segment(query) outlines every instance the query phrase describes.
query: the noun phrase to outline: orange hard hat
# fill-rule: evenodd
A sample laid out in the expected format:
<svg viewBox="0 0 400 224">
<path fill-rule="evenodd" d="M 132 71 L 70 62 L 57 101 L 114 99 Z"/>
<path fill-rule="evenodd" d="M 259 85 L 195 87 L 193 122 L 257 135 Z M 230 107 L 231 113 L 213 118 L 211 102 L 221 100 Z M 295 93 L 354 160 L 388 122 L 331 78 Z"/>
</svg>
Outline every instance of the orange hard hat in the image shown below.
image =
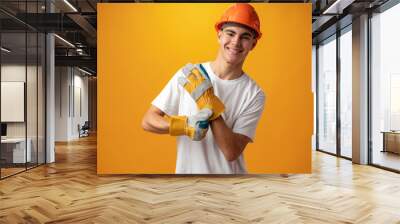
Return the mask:
<svg viewBox="0 0 400 224">
<path fill-rule="evenodd" d="M 231 22 L 240 24 L 250 28 L 256 32 L 257 34 L 257 39 L 259 39 L 260 38 L 262 34 L 260 30 L 260 21 L 258 16 L 254 8 L 250 4 L 246 3 L 236 3 L 228 8 L 222 16 L 220 20 L 215 24 L 215 28 L 218 32 L 219 31 L 224 23 Z"/>
</svg>

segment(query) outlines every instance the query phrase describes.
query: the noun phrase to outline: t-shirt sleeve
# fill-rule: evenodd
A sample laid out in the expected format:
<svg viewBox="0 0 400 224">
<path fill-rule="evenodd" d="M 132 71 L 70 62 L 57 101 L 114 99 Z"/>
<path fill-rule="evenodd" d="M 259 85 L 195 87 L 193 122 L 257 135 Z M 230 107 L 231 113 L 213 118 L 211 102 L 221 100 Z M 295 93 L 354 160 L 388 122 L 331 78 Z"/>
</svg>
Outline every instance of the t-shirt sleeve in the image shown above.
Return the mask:
<svg viewBox="0 0 400 224">
<path fill-rule="evenodd" d="M 156 98 L 152 101 L 152 105 L 158 108 L 165 113 L 169 115 L 177 115 L 179 111 L 180 93 L 181 95 L 182 88 L 179 84 L 178 81 L 178 77 L 184 75 L 182 74 L 180 69 L 169 81 Z"/>
<path fill-rule="evenodd" d="M 263 111 L 266 98 L 264 92 L 260 91 L 246 109 L 235 122 L 233 126 L 233 132 L 236 133 L 244 135 L 250 138 L 253 142 L 254 140 L 256 128 Z"/>
</svg>

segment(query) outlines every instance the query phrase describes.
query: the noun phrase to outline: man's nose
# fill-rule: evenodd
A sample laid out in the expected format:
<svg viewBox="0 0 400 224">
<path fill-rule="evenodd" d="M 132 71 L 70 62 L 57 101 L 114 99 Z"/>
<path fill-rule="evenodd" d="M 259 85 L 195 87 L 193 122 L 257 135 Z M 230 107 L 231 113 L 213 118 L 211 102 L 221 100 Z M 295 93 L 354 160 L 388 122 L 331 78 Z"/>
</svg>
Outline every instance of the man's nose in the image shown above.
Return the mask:
<svg viewBox="0 0 400 224">
<path fill-rule="evenodd" d="M 234 45 L 238 46 L 240 43 L 240 36 L 239 35 L 235 35 L 232 39 L 233 40 L 231 40 Z"/>
</svg>

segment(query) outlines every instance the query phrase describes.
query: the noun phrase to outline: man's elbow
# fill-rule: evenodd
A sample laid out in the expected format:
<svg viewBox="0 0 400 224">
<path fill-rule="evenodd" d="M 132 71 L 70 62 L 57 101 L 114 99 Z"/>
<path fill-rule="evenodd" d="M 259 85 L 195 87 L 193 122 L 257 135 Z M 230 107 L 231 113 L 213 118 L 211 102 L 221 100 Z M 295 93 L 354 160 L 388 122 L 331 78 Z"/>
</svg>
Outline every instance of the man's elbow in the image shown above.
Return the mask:
<svg viewBox="0 0 400 224">
<path fill-rule="evenodd" d="M 228 156 L 230 157 L 226 157 L 226 158 L 228 162 L 232 162 L 236 160 L 238 157 L 234 156 Z"/>
<path fill-rule="evenodd" d="M 150 126 L 146 119 L 146 117 L 144 117 L 142 121 L 141 125 L 144 131 L 150 131 Z"/>
<path fill-rule="evenodd" d="M 230 162 L 232 162 L 236 160 L 237 160 L 240 155 L 241 154 L 230 152 L 232 153 L 226 153 L 225 156 L 226 160 Z"/>
</svg>

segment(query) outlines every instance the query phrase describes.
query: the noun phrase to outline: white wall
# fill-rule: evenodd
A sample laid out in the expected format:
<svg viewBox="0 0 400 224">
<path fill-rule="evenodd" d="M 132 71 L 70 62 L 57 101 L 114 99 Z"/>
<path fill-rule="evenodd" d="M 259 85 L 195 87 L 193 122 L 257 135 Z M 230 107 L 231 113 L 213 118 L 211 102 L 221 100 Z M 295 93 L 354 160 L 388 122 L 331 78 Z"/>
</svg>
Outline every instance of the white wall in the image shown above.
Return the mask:
<svg viewBox="0 0 400 224">
<path fill-rule="evenodd" d="M 68 104 L 69 98 L 69 83 L 70 77 L 69 72 L 69 68 L 65 67 L 56 67 L 55 70 L 55 141 L 68 141 L 68 132 L 69 102 Z"/>
<path fill-rule="evenodd" d="M 55 135 L 55 141 L 67 141 L 79 138 L 78 128 L 78 124 L 83 125 L 88 119 L 88 78 L 77 69 L 69 67 L 56 67 L 56 72 L 55 111 L 56 128 Z"/>
<path fill-rule="evenodd" d="M 26 74 L 26 69 L 25 65 L 12 64 L 7 65 L 1 65 L 1 81 L 6 81 L 4 82 L 11 81 L 26 82 L 25 78 Z M 7 137 L 25 137 L 25 122 L 7 122 Z M 27 73 L 30 86 L 36 86 L 36 81 L 33 80 L 35 79 L 29 76 L 33 75 L 36 76 L 36 66 L 27 66 Z M 27 88 L 27 98 L 28 96 L 27 103 L 36 102 L 36 88 Z M 37 118 L 35 113 L 27 113 L 29 123 L 33 121 L 36 123 Z M 28 138 L 30 133 L 36 132 L 36 126 L 29 124 L 28 128 Z M 36 104 L 34 105 L 27 105 L 35 108 L 36 108 Z M 4 110 L 7 108 L 2 108 L 0 109 Z M 32 126 L 32 130 L 29 129 Z M 27 111 L 30 112 L 32 111 Z"/>
<path fill-rule="evenodd" d="M 24 82 L 26 85 L 26 107 L 24 101 L 24 105 L 22 108 L 24 114 L 26 112 L 27 119 L 23 122 L 7 122 L 7 137 L 12 138 L 24 138 L 26 134 L 30 143 L 31 153 L 33 162 L 36 162 L 36 158 L 39 158 L 39 163 L 44 163 L 45 144 L 44 137 L 45 132 L 44 127 L 45 123 L 44 116 L 44 94 L 45 90 L 42 70 L 41 66 L 36 66 L 28 65 L 26 68 L 25 64 L 3 64 L 1 67 L 1 71 L 2 81 L 9 82 Z M 10 110 L 10 108 L 1 108 L 1 110 Z M 38 149 L 39 156 L 37 156 L 37 151 Z M 1 97 L 7 97 L 6 95 Z M 14 111 L 8 111 L 12 113 Z"/>
<path fill-rule="evenodd" d="M 76 73 L 77 70 L 75 70 L 74 81 L 73 86 L 74 84 L 74 109 L 75 113 L 73 113 L 72 126 L 72 130 L 71 134 L 76 137 L 78 137 L 79 133 L 77 128 L 78 124 L 83 125 L 85 121 L 88 121 L 88 77 L 86 76 L 84 77 L 80 75 L 83 73 Z M 78 110 L 80 109 L 81 111 Z"/>
</svg>

